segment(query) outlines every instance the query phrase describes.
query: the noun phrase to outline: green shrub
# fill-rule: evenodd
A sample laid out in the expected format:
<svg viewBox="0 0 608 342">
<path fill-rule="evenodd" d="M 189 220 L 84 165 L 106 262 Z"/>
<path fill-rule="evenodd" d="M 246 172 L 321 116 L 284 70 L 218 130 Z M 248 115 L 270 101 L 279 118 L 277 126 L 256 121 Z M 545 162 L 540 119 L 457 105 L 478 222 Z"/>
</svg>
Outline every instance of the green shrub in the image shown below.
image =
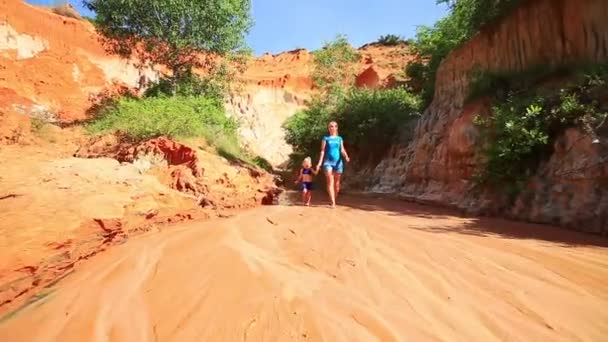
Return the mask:
<svg viewBox="0 0 608 342">
<path fill-rule="evenodd" d="M 217 137 L 224 137 L 231 141 L 236 139 L 237 124 L 233 119 L 227 118 L 222 107 L 213 99 L 209 99 L 202 97 L 194 97 L 176 96 L 171 97 L 147 98 L 143 99 L 123 98 L 102 108 L 99 115 L 87 126 L 91 132 L 100 133 L 119 131 L 133 139 L 139 140 L 161 136 L 167 136 L 177 138 L 205 137 L 213 144 Z"/>
<path fill-rule="evenodd" d="M 485 168 L 482 173 L 478 175 L 478 182 L 489 186 L 509 184 L 513 185 L 521 183 L 535 169 L 538 155 L 542 153 L 543 147 L 547 146 L 549 141 L 548 123 L 545 114 L 546 104 L 544 99 L 539 97 L 521 99 L 509 97 L 507 101 L 493 107 L 491 116 L 485 119 L 477 117 L 475 123 L 482 128 L 482 138 L 485 142 L 482 148 L 485 156 Z"/>
<path fill-rule="evenodd" d="M 286 141 L 294 147 L 294 152 L 291 158 L 292 163 L 298 165 L 302 158 L 308 155 L 314 158 L 320 151 L 321 138 L 327 134 L 327 122 L 334 120 L 339 123 L 340 134 L 344 139 L 347 147 L 353 156 L 357 156 L 361 162 L 367 162 L 376 161 L 386 150 L 393 141 L 401 127 L 411 119 L 419 115 L 420 99 L 404 89 L 399 88 L 386 90 L 372 89 L 352 89 L 330 101 L 325 98 L 317 98 L 311 102 L 308 108 L 297 113 L 286 121 L 284 125 L 286 132 Z"/>
<path fill-rule="evenodd" d="M 81 17 L 86 20 L 95 26 L 96 24 L 96 19 L 93 17 L 85 16 Z"/>
<path fill-rule="evenodd" d="M 108 103 L 100 109 L 96 118 L 88 124 L 87 128 L 90 133 L 108 133 L 119 132 L 136 141 L 143 140 L 160 136 L 165 136 L 178 139 L 203 138 L 213 147 L 218 154 L 232 162 L 243 163 L 259 167 L 268 171 L 272 171 L 272 165 L 259 156 L 252 156 L 240 147 L 237 131 L 238 125 L 235 120 L 226 116 L 222 105 L 215 100 L 203 97 L 179 96 L 168 97 L 154 97 L 141 99 L 126 97 Z"/>
<path fill-rule="evenodd" d="M 486 118 L 476 117 L 475 122 L 481 129 L 483 143 L 481 149 L 484 160 L 484 168 L 475 180 L 482 184 L 506 188 L 511 195 L 517 194 L 526 179 L 537 169 L 539 163 L 549 156 L 555 139 L 569 127 L 579 127 L 587 134 L 593 137 L 599 123 L 606 119 L 607 114 L 598 99 L 598 92 L 606 92 L 607 72 L 601 67 L 591 67 L 591 72 L 574 79 L 573 83 L 555 92 L 548 92 L 541 88 L 510 89 L 506 99 L 500 100 L 492 109 L 492 114 Z"/>
<path fill-rule="evenodd" d="M 373 156 L 378 151 L 382 152 L 387 149 L 393 141 L 400 127 L 411 118 L 419 115 L 420 100 L 404 89 L 372 90 L 364 89 L 352 89 L 338 106 L 336 112 L 345 139 L 362 155 Z"/>
<path fill-rule="evenodd" d="M 286 131 L 286 143 L 293 145 L 293 152 L 290 158 L 292 165 L 298 165 L 305 156 L 313 156 L 319 153 L 321 137 L 327 132 L 327 122 L 337 119 L 332 106 L 318 96 L 309 103 L 307 108 L 300 111 L 290 117 L 284 122 L 283 126 Z"/>
<path fill-rule="evenodd" d="M 31 131 L 35 133 L 37 133 L 41 131 L 47 124 L 47 122 L 40 118 L 36 117 L 31 117 Z"/>
<path fill-rule="evenodd" d="M 382 45 L 389 46 L 393 46 L 398 45 L 402 43 L 405 43 L 405 40 L 401 37 L 397 35 L 389 34 L 380 37 L 377 42 L 378 43 Z"/>
<path fill-rule="evenodd" d="M 312 73 L 312 77 L 316 85 L 322 90 L 326 92 L 330 92 L 332 88 L 342 87 L 352 84 L 354 80 L 357 66 L 356 63 L 360 57 L 358 53 L 349 43 L 346 36 L 342 35 L 338 35 L 333 41 L 326 42 L 321 50 L 313 51 L 314 64 L 314 68 Z"/>
<path fill-rule="evenodd" d="M 450 9 L 450 13 L 436 23 L 432 27 L 422 26 L 417 29 L 416 38 L 412 46 L 414 51 L 424 62 L 416 62 L 421 65 L 406 68 L 406 72 L 410 78 L 411 88 L 421 92 L 424 107 L 428 106 L 433 99 L 436 74 L 439 66 L 452 50 L 469 40 L 482 26 L 503 15 L 521 2 L 521 0 L 440 0 L 436 3 L 447 3 Z"/>
<path fill-rule="evenodd" d="M 175 89 L 175 95 L 183 97 L 204 97 L 215 102 L 219 106 L 221 104 L 227 89 L 227 83 L 211 78 L 201 78 L 195 75 L 184 76 L 184 78 L 174 86 L 171 78 L 162 78 L 153 84 L 145 91 L 144 96 L 147 97 L 166 97 L 173 96 L 173 92 Z"/>
<path fill-rule="evenodd" d="M 593 77 L 601 79 L 608 75 L 608 64 L 565 64 L 561 65 L 535 65 L 530 67 L 525 70 L 516 72 L 491 72 L 479 69 L 476 69 L 471 72 L 471 81 L 468 89 L 466 102 L 470 101 L 483 96 L 496 96 L 511 90 L 519 92 L 527 92 L 536 87 L 546 79 L 558 77 L 571 80 L 569 82 L 575 85 L 584 82 L 584 77 Z"/>
</svg>

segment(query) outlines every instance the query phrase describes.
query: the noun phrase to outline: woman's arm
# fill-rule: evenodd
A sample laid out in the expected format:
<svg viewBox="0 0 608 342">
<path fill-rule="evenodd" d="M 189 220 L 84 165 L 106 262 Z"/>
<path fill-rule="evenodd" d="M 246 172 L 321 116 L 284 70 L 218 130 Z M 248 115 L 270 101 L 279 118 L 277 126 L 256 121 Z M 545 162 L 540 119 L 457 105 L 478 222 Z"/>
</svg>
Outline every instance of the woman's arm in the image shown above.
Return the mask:
<svg viewBox="0 0 608 342">
<path fill-rule="evenodd" d="M 318 164 L 317 162 L 316 170 L 318 173 L 319 168 L 320 168 L 324 158 L 326 142 L 325 139 L 323 139 L 321 145 L 321 149 Z"/>
<path fill-rule="evenodd" d="M 300 182 L 301 181 L 303 176 L 303 171 L 301 167 L 298 172 L 298 176 L 295 182 L 296 184 Z"/>
<path fill-rule="evenodd" d="M 344 146 L 344 144 L 342 140 L 341 142 L 341 153 L 345 158 L 347 162 L 350 162 L 350 159 L 346 150 Z"/>
</svg>

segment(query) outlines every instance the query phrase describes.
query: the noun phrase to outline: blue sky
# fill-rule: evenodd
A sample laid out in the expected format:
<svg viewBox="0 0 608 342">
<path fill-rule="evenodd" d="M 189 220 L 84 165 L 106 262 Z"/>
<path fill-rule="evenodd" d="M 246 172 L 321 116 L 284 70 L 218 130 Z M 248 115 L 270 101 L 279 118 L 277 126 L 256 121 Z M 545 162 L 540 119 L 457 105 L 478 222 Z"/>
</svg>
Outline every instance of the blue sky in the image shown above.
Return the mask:
<svg viewBox="0 0 608 342">
<path fill-rule="evenodd" d="M 291 0 L 252 0 L 252 13 L 255 23 L 247 38 L 248 44 L 258 56 L 265 52 L 276 53 L 297 48 L 318 49 L 324 42 L 332 39 L 339 33 L 347 34 L 350 43 L 356 47 L 376 40 L 380 36 L 386 34 L 396 34 L 408 38 L 414 37 L 417 25 L 431 25 L 447 13 L 446 6 L 434 4 L 436 0 Z M 79 10 L 81 14 L 92 16 L 90 12 L 84 9 L 80 0 L 71 0 L 70 3 Z M 59 1 L 53 0 L 27 0 L 28 3 L 51 5 Z"/>
</svg>

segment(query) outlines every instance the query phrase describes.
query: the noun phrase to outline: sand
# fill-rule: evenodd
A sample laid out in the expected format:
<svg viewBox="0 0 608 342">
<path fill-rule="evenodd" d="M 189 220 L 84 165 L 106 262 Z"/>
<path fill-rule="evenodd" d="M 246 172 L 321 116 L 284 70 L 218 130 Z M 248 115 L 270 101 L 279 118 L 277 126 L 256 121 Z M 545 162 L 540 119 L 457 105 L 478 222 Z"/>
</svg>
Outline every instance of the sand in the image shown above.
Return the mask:
<svg viewBox="0 0 608 342">
<path fill-rule="evenodd" d="M 0 318 L 0 341 L 375 341 L 605 341 L 608 334 L 608 241 L 551 227 L 498 220 L 460 217 L 451 212 L 408 203 L 370 198 L 354 199 L 345 197 L 338 208 L 279 205 L 250 210 L 226 219 L 184 223 L 163 231 L 142 235 L 80 264 L 72 274 L 39 294 L 25 306 Z"/>
</svg>

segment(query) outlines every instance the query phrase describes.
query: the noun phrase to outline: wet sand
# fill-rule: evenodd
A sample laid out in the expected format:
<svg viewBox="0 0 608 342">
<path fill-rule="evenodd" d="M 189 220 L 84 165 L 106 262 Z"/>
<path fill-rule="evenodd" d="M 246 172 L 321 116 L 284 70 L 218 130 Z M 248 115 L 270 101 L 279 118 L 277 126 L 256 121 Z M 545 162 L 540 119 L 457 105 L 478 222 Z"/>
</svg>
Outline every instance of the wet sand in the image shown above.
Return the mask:
<svg viewBox="0 0 608 342">
<path fill-rule="evenodd" d="M 163 231 L 145 234 L 79 265 L 71 275 L 39 294 L 25 306 L 0 318 L 0 341 L 322 341 L 605 341 L 608 331 L 608 240 L 549 227 L 494 219 L 462 218 L 451 212 L 413 204 L 372 198 L 353 199 L 345 197 L 340 207 L 281 205 L 249 210 L 227 219 L 185 223 Z"/>
</svg>

